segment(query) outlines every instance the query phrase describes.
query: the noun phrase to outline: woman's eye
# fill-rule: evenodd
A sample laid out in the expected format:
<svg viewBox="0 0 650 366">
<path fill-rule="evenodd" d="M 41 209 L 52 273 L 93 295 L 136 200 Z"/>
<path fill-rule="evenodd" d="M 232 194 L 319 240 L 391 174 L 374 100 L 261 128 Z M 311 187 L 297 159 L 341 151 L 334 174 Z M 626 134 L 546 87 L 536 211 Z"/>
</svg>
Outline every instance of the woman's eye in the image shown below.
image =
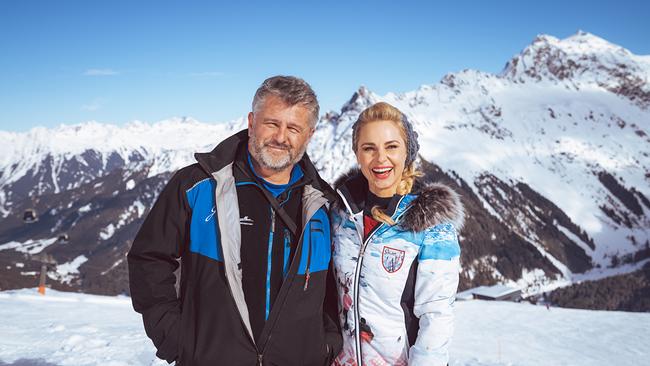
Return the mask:
<svg viewBox="0 0 650 366">
<path fill-rule="evenodd" d="M 363 147 L 362 150 L 366 152 L 374 150 L 374 148 L 373 147 L 365 146 L 367 147 Z"/>
<path fill-rule="evenodd" d="M 398 145 L 390 145 L 386 148 L 391 149 L 397 149 L 398 147 Z"/>
</svg>

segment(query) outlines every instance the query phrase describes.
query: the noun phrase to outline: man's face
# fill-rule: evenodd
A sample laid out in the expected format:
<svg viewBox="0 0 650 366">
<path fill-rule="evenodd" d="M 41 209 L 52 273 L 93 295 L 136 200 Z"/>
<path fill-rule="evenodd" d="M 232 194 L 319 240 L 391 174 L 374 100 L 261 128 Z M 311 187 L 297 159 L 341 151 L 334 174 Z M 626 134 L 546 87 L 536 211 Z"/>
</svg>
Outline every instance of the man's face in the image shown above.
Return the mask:
<svg viewBox="0 0 650 366">
<path fill-rule="evenodd" d="M 302 105 L 289 106 L 278 97 L 268 94 L 255 113 L 251 112 L 248 116 L 249 144 L 249 151 L 254 160 L 263 168 L 278 172 L 290 169 L 302 158 L 314 130 L 310 125 L 310 111 Z"/>
</svg>

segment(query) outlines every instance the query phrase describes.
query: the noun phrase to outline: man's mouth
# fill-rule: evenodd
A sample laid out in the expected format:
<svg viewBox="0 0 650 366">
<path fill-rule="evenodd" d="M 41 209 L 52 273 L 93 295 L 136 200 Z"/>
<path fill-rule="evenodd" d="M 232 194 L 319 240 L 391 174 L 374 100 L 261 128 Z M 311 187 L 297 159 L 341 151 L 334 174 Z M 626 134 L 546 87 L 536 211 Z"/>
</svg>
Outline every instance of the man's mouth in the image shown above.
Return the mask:
<svg viewBox="0 0 650 366">
<path fill-rule="evenodd" d="M 390 174 L 393 170 L 393 167 L 377 167 L 370 170 L 372 171 L 372 172 L 375 177 L 379 179 L 386 179 Z"/>
<path fill-rule="evenodd" d="M 286 151 L 290 150 L 290 147 L 286 145 L 279 145 L 269 144 L 265 144 L 265 148 L 266 147 L 277 150 L 282 150 Z"/>
</svg>

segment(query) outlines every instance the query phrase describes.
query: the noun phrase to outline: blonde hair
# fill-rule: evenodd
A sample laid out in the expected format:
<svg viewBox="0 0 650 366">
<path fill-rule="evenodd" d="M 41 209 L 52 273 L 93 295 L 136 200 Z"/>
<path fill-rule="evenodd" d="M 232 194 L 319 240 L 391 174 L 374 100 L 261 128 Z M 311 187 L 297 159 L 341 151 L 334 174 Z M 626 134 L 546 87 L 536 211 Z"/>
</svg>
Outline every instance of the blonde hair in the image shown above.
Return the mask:
<svg viewBox="0 0 650 366">
<path fill-rule="evenodd" d="M 408 146 L 407 132 L 404 124 L 405 118 L 402 112 L 394 106 L 384 102 L 379 102 L 365 109 L 359 116 L 353 127 L 353 140 L 352 138 L 353 149 L 356 155 L 358 147 L 359 132 L 363 126 L 369 123 L 377 121 L 388 121 L 392 122 L 397 126 L 404 141 Z M 400 195 L 405 195 L 410 193 L 417 177 L 424 175 L 416 169 L 414 162 L 411 162 L 403 171 L 397 187 L 396 193 Z M 375 220 L 391 225 L 395 224 L 394 220 L 380 208 L 375 205 L 371 210 L 371 214 Z"/>
</svg>

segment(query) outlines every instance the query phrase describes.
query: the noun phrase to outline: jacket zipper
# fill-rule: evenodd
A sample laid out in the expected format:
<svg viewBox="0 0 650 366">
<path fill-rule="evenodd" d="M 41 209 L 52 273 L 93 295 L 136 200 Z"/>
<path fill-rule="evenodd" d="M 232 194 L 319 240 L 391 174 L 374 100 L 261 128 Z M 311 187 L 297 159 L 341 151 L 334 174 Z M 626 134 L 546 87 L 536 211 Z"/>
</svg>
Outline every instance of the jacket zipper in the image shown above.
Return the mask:
<svg viewBox="0 0 650 366">
<path fill-rule="evenodd" d="M 266 349 L 271 342 L 272 334 L 268 335 L 266 342 L 261 354 L 255 342 L 254 343 L 256 350 L 258 353 L 258 366 L 263 366 L 263 355 Z M 308 250 L 309 258 L 308 256 L 307 271 L 307 276 L 309 269 L 310 261 L 309 261 L 311 254 L 311 240 Z M 302 237 L 303 237 L 306 230 L 306 224 L 302 229 L 298 238 L 298 242 L 299 244 Z M 292 263 L 296 262 L 299 247 L 297 247 L 293 258 L 292 259 Z M 275 220 L 275 214 L 272 219 L 272 224 L 274 227 Z M 313 215 L 307 218 L 307 222 L 309 222 L 313 216 Z M 302 242 L 304 248 L 304 239 Z M 296 273 L 298 270 L 296 268 Z M 307 283 L 305 287 L 306 290 Z M 291 271 L 288 272 L 291 273 Z M 314 211 L 315 212 L 318 210 Z"/>
<path fill-rule="evenodd" d="M 355 271 L 354 283 L 355 299 L 354 307 L 355 311 L 355 341 L 357 352 L 357 364 L 362 366 L 362 354 L 361 350 L 360 329 L 359 293 L 360 272 L 362 265 L 363 259 L 367 245 L 374 234 L 373 232 L 364 242 L 362 241 L 356 266 Z M 374 232 L 377 232 L 385 223 L 381 223 L 381 224 Z"/>
<path fill-rule="evenodd" d="M 275 226 L 275 218 L 276 214 L 273 208 L 271 208 L 271 226 L 269 234 L 267 254 L 267 271 L 266 282 L 265 291 L 266 289 L 265 298 L 265 321 L 267 320 L 270 312 L 270 281 L 272 266 L 272 255 L 273 245 Z"/>
<path fill-rule="evenodd" d="M 268 253 L 267 262 L 267 285 L 269 284 L 271 271 L 271 255 L 275 225 L 276 217 L 275 210 L 271 207 L 271 229 L 270 227 L 268 246 L 269 246 Z M 269 336 L 265 345 L 264 349 L 260 352 L 256 345 L 257 354 L 258 366 L 263 366 L 263 355 L 269 343 L 271 337 Z M 270 290 L 267 286 L 266 301 L 266 306 L 265 321 L 267 321 L 269 316 L 270 310 Z"/>
<path fill-rule="evenodd" d="M 307 291 L 309 282 L 310 276 L 310 272 L 311 252 L 311 246 L 312 248 L 311 241 L 311 223 L 309 223 L 310 229 L 310 236 L 308 248 L 308 255 L 306 267 L 305 278 L 305 282 L 304 286 L 303 291 Z"/>
</svg>

